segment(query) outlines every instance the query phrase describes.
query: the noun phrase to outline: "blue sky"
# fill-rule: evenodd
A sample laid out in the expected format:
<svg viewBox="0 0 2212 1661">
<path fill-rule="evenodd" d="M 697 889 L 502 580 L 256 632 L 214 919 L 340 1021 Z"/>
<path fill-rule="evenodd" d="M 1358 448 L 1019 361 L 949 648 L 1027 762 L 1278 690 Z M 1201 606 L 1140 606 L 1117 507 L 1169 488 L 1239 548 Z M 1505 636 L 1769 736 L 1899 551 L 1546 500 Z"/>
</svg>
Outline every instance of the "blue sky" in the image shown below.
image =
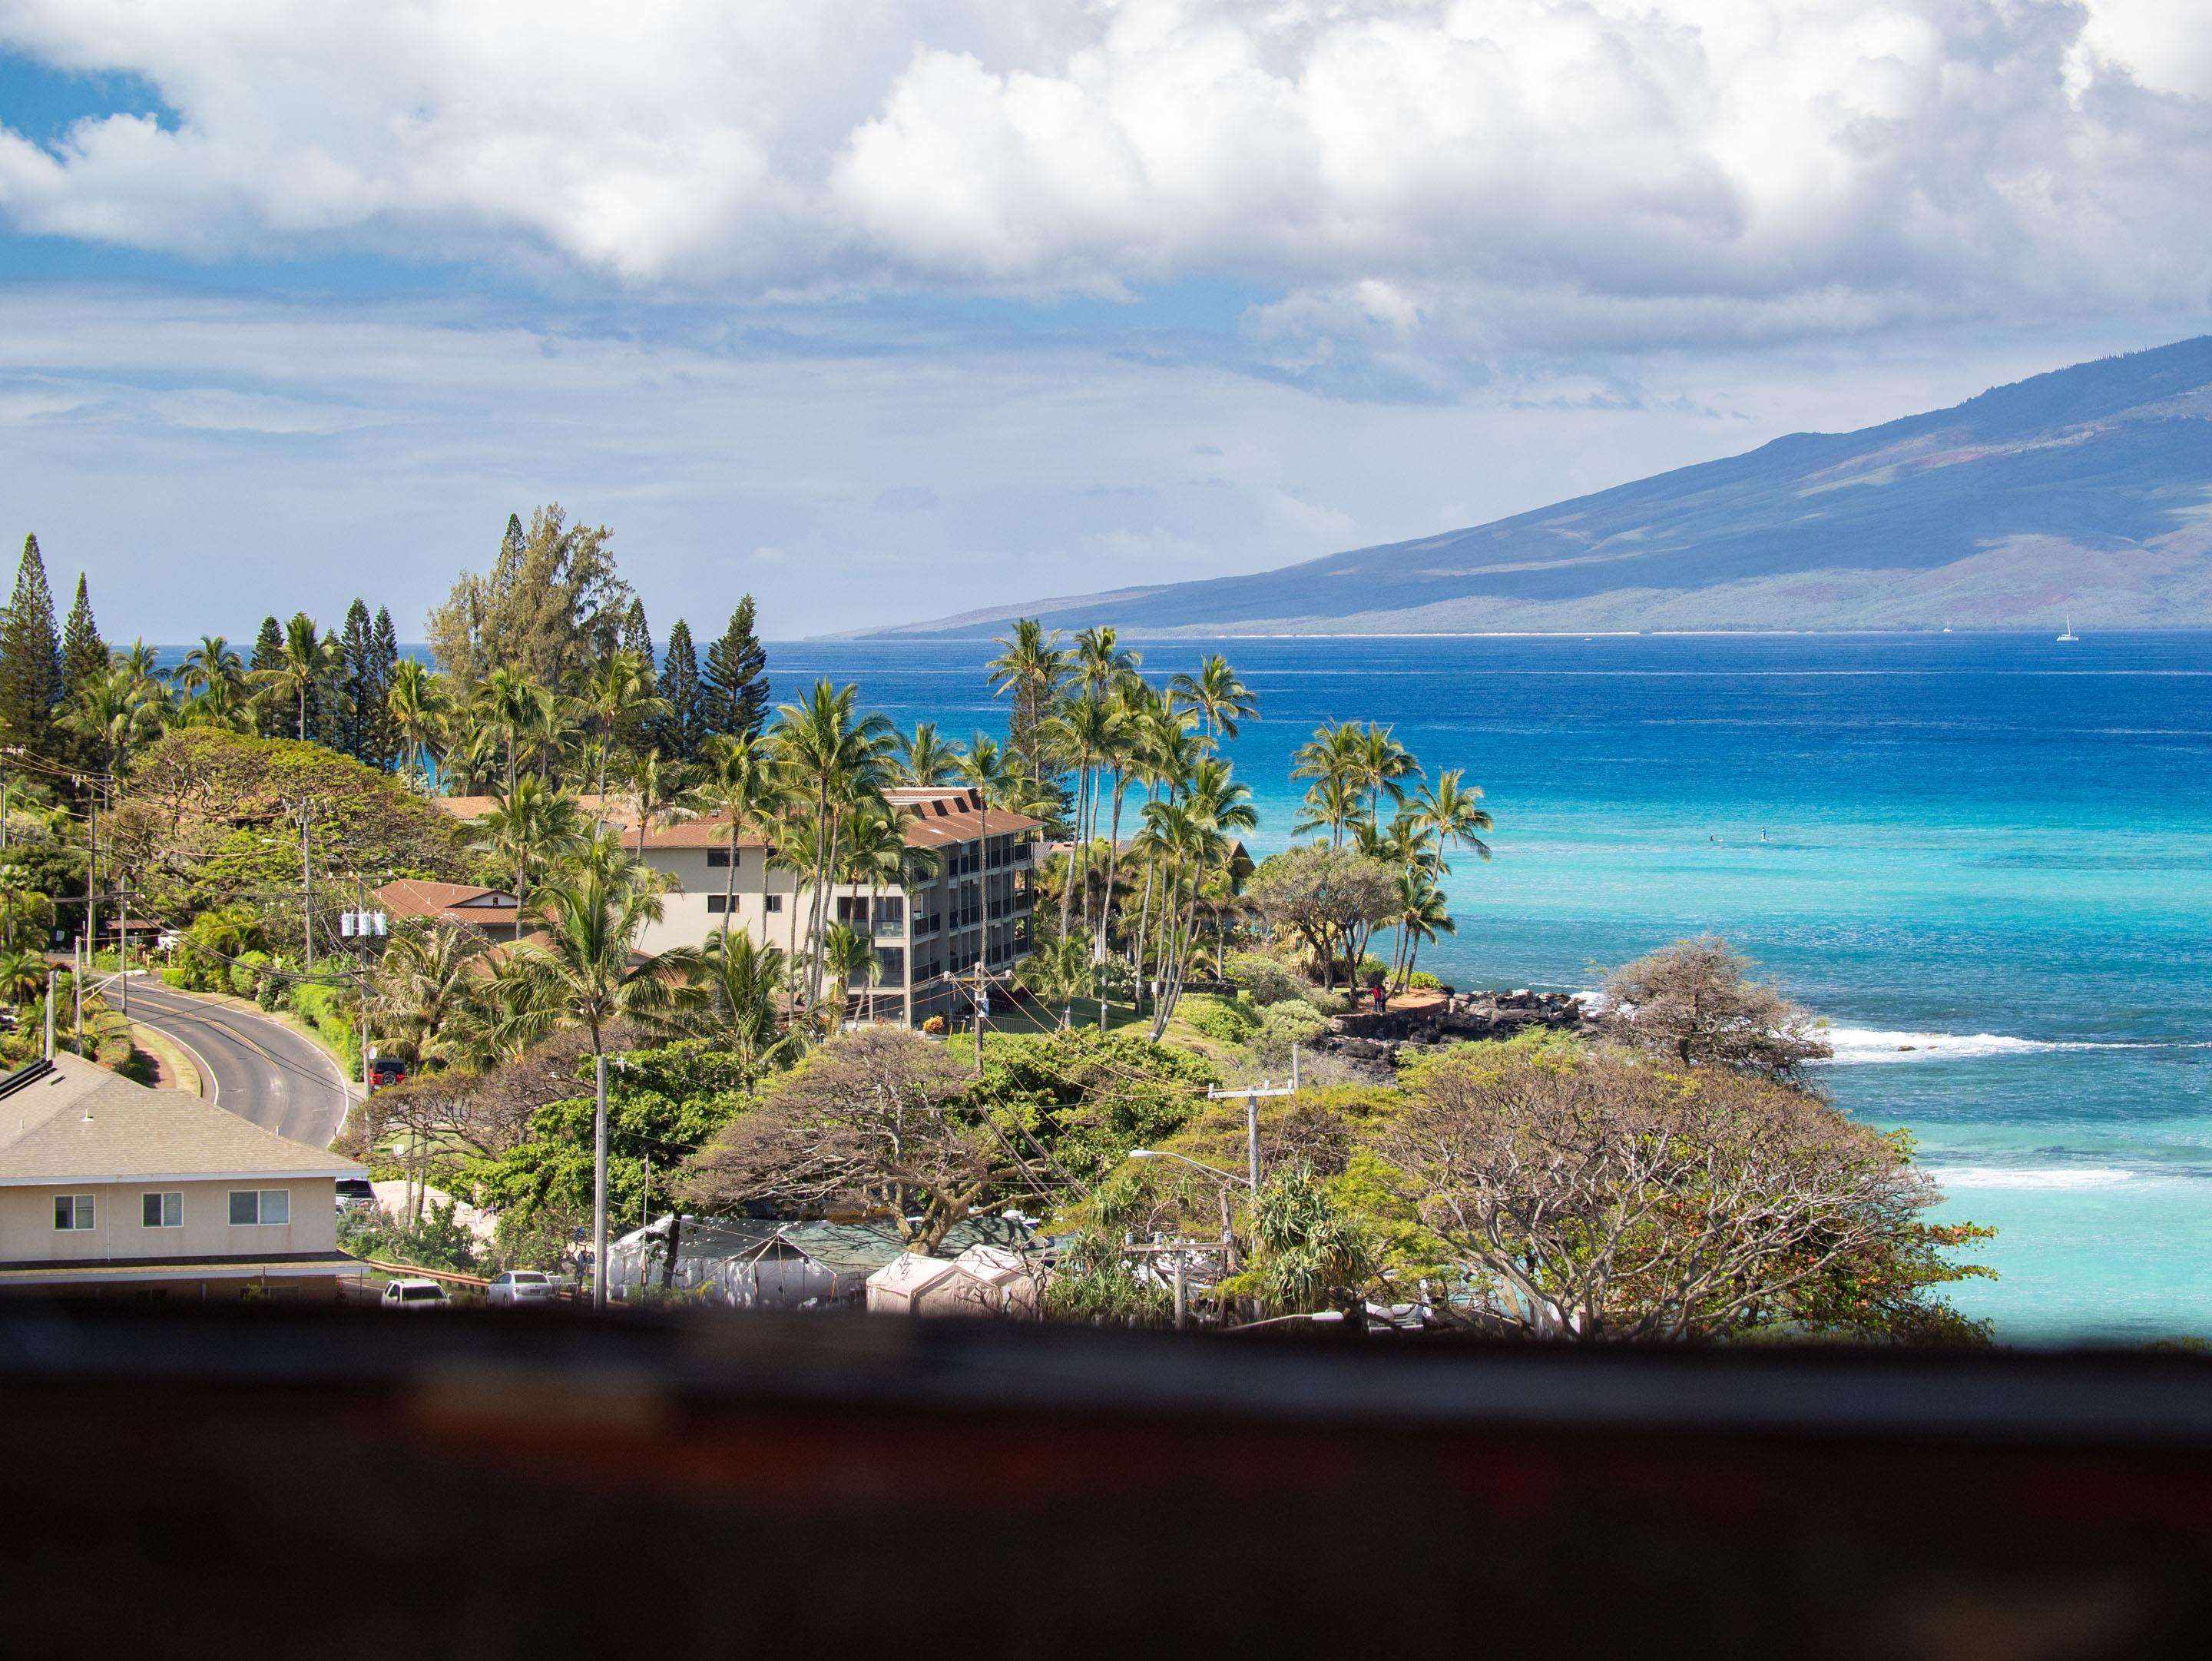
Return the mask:
<svg viewBox="0 0 2212 1661">
<path fill-rule="evenodd" d="M 356 592 L 413 626 L 461 567 L 486 558 L 508 513 L 548 499 L 605 525 L 657 623 L 717 621 L 747 588 L 782 636 L 908 620 L 994 601 L 1243 570 L 1480 521 L 1808 428 L 1846 429 L 1965 397 L 1999 380 L 2212 329 L 2212 3 L 2051 0 L 1125 0 L 1082 9 L 1010 0 L 825 0 L 802 11 L 654 0 L 617 9 L 469 0 L 424 9 L 343 0 L 0 0 L 0 538 L 37 531 L 59 585 L 83 569 L 112 635 L 247 634 L 268 610 L 336 615 Z"/>
</svg>

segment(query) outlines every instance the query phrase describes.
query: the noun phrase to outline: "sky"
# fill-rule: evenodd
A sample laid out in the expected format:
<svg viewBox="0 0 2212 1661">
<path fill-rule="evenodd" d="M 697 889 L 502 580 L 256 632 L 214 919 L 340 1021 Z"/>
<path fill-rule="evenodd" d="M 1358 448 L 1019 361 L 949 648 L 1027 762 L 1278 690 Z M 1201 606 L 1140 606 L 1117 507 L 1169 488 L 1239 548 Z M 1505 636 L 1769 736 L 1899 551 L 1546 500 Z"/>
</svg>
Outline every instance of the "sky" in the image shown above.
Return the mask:
<svg viewBox="0 0 2212 1661">
<path fill-rule="evenodd" d="M 2039 370 L 2212 331 L 2212 0 L 0 0 L 0 539 L 37 532 L 58 589 L 84 571 L 111 639 L 250 636 L 264 613 L 388 605 L 406 638 L 461 569 L 487 562 L 510 513 L 547 501 L 605 526 L 655 624 L 714 632 L 747 590 L 771 639 L 886 625 L 1004 602 L 1237 572 L 1473 524 L 1807 429 L 1842 430 L 1943 405 Z"/>
</svg>

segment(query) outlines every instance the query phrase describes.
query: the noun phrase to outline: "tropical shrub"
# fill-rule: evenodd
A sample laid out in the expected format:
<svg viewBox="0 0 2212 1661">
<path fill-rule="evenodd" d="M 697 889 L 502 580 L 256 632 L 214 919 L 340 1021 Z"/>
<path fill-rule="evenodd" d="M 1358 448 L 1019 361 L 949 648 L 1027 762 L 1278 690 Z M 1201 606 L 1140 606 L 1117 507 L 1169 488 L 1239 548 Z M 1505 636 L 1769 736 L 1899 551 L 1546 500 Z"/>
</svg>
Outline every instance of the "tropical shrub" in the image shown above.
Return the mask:
<svg viewBox="0 0 2212 1661">
<path fill-rule="evenodd" d="M 1178 1017 L 1203 1036 L 1221 1043 L 1243 1044 L 1261 1025 L 1261 1014 L 1249 1005 L 1207 995 L 1188 994 L 1177 1009 Z"/>
<path fill-rule="evenodd" d="M 1303 995 L 1307 988 L 1306 978 L 1293 966 L 1279 957 L 1261 952 L 1231 952 L 1224 963 L 1224 977 L 1248 995 L 1255 1006 L 1264 1007 Z"/>
<path fill-rule="evenodd" d="M 1308 1003 L 1300 1001 L 1275 1004 L 1263 1013 L 1251 1045 L 1255 1060 L 1269 1068 L 1282 1068 L 1289 1067 L 1293 1045 L 1311 1043 L 1328 1030 L 1328 1019 Z"/>
</svg>

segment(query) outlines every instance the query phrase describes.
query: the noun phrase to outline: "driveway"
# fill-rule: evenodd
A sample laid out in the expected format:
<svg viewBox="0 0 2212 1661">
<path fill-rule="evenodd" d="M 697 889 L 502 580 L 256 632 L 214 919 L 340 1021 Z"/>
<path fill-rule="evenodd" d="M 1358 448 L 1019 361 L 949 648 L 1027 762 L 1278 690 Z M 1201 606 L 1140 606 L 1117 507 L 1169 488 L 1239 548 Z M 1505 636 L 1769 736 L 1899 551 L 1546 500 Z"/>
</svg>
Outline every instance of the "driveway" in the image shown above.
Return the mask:
<svg viewBox="0 0 2212 1661">
<path fill-rule="evenodd" d="M 280 1023 L 234 1006 L 176 990 L 143 974 L 132 976 L 127 994 L 130 1018 L 161 1031 L 188 1052 L 204 1077 L 210 1100 L 258 1126 L 309 1146 L 323 1148 L 337 1135 L 352 1097 L 335 1063 L 318 1044 Z M 120 1003 L 119 989 L 110 995 L 111 1003 Z"/>
</svg>

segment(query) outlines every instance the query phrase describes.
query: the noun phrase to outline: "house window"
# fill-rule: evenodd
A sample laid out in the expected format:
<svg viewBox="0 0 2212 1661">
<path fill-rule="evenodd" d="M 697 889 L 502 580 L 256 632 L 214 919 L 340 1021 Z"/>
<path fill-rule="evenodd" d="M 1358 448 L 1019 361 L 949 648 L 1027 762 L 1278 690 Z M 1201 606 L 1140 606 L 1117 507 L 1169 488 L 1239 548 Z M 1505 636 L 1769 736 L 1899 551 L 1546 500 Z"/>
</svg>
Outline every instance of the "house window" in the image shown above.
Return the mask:
<svg viewBox="0 0 2212 1661">
<path fill-rule="evenodd" d="M 182 1226 L 182 1195 L 180 1191 L 157 1192 L 144 1192 L 142 1196 L 142 1226 L 148 1228 L 178 1228 Z"/>
<path fill-rule="evenodd" d="M 783 907 L 783 897 L 779 894 L 769 894 L 763 897 L 763 910 L 771 914 L 782 912 Z"/>
<path fill-rule="evenodd" d="M 56 1230 L 76 1231 L 89 1231 L 95 1227 L 94 1196 L 88 1195 L 57 1195 L 54 1201 L 54 1226 Z"/>
<path fill-rule="evenodd" d="M 270 1226 L 289 1224 L 289 1191 L 284 1189 L 265 1190 L 232 1190 L 229 1195 L 229 1222 L 234 1226 Z"/>
<path fill-rule="evenodd" d="M 711 868 L 726 868 L 731 865 L 732 849 L 726 847 L 716 848 L 711 847 L 707 849 L 707 864 Z"/>
<path fill-rule="evenodd" d="M 725 914 L 730 910 L 730 897 L 726 894 L 711 894 L 707 897 L 707 910 L 711 914 Z"/>
</svg>

